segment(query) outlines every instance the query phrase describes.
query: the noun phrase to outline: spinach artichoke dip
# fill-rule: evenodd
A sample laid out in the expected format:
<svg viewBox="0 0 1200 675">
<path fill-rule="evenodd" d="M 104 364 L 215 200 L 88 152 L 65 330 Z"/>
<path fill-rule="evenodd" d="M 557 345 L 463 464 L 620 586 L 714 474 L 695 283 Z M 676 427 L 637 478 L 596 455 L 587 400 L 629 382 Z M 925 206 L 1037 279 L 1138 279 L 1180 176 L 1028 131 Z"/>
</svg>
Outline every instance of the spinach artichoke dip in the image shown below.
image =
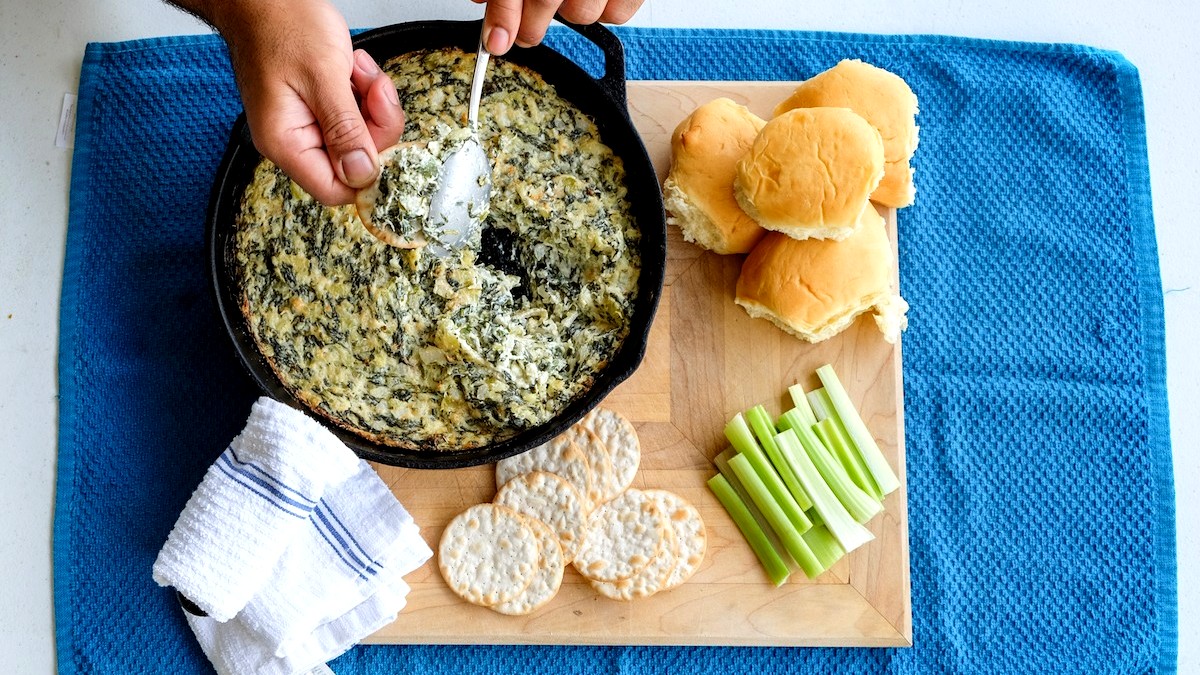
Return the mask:
<svg viewBox="0 0 1200 675">
<path fill-rule="evenodd" d="M 490 69 L 480 113 L 480 136 L 493 165 L 491 206 L 483 229 L 463 248 L 442 259 L 420 248 L 402 249 L 381 243 L 366 230 L 352 207 L 329 208 L 318 203 L 264 159 L 245 191 L 237 219 L 235 253 L 243 311 L 258 346 L 284 385 L 314 412 L 375 442 L 411 450 L 453 450 L 480 447 L 547 421 L 588 388 L 628 336 L 640 269 L 639 234 L 630 212 L 622 162 L 601 140 L 596 125 L 533 72 L 499 59 Z M 383 65 L 396 84 L 407 119 L 403 142 L 445 141 L 465 120 L 474 55 L 450 49 L 411 53 Z"/>
<path fill-rule="evenodd" d="M 437 186 L 441 155 L 438 142 L 430 143 L 400 143 L 380 153 L 380 173 L 374 184 L 357 195 L 356 208 L 362 223 L 371 233 L 386 243 L 403 248 L 415 248 L 426 244 L 423 228 L 431 197 Z"/>
<path fill-rule="evenodd" d="M 428 218 L 434 193 L 438 187 L 442 167 L 450 155 L 472 138 L 468 128 L 459 128 L 440 138 L 426 142 L 399 143 L 381 152 L 379 156 L 380 171 L 375 183 L 358 193 L 355 206 L 362 223 L 375 236 L 386 243 L 402 248 L 416 248 L 428 244 L 427 235 L 433 234 L 435 241 L 440 240 L 438 226 L 444 236 L 448 230 L 447 222 L 434 223 Z M 481 221 L 485 215 L 489 204 L 483 202 L 469 209 L 471 217 Z M 481 186 L 490 183 L 490 174 L 478 178 Z M 438 132 L 449 131 L 440 126 Z"/>
</svg>

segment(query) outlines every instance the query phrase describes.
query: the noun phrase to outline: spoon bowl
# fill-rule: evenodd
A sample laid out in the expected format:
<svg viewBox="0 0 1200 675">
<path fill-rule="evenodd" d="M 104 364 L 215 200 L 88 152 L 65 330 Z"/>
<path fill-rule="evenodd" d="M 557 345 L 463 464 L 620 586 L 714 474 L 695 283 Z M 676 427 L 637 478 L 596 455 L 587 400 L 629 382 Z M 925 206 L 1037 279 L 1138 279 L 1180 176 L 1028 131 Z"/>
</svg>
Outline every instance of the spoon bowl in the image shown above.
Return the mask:
<svg viewBox="0 0 1200 675">
<path fill-rule="evenodd" d="M 483 220 L 486 216 L 491 192 L 491 164 L 479 139 L 478 126 L 478 112 L 483 84 L 490 55 L 483 44 L 481 35 L 471 86 L 467 124 L 470 135 L 446 155 L 431 199 L 425 227 L 425 234 L 430 251 L 436 255 L 444 257 L 461 247 L 472 235 L 480 231 Z"/>
<path fill-rule="evenodd" d="M 443 257 L 460 248 L 473 234 L 481 229 L 482 220 L 486 215 L 491 192 L 491 164 L 476 134 L 472 133 L 463 143 L 447 155 L 440 171 L 437 187 L 431 197 L 428 214 L 425 221 L 424 233 L 428 248 L 432 253 Z"/>
</svg>

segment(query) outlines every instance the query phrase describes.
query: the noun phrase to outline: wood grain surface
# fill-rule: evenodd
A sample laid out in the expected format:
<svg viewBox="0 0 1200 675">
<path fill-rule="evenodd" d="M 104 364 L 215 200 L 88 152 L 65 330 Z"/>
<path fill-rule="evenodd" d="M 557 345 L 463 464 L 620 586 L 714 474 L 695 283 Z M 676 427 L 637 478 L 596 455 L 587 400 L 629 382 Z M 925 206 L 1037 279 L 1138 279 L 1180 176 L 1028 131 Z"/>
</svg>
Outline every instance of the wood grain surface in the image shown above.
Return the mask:
<svg viewBox="0 0 1200 675">
<path fill-rule="evenodd" d="M 847 332 L 816 346 L 798 341 L 763 320 L 751 319 L 732 299 L 742 257 L 713 255 L 685 242 L 676 228 L 670 228 L 666 284 L 644 364 L 603 403 L 635 422 L 644 454 L 634 486 L 672 489 L 698 506 L 706 523 L 709 547 L 700 570 L 684 586 L 640 600 L 621 602 L 602 598 L 570 567 L 555 600 L 525 618 L 505 616 L 466 603 L 448 590 L 432 561 L 407 577 L 413 590 L 400 617 L 366 641 L 378 643 L 460 643 L 795 645 L 910 646 L 912 639 L 900 348 L 885 343 L 869 318 L 861 318 Z M 704 484 L 715 472 L 710 459 L 724 449 L 723 424 L 735 413 L 762 402 L 773 414 L 784 410 L 787 386 L 801 381 L 808 389 L 819 385 L 812 371 L 826 363 L 832 363 L 901 481 L 900 489 L 885 499 L 885 512 L 868 523 L 876 538 L 812 581 L 797 571 L 783 587 L 772 587 L 744 539 Z M 630 111 L 662 179 L 669 166 L 670 136 L 678 122 L 697 106 L 721 95 L 732 98 L 764 117 L 794 89 L 792 83 L 632 82 L 629 86 Z M 444 524 L 466 507 L 494 497 L 493 465 L 449 471 L 426 471 L 376 465 L 377 470 L 422 527 L 422 534 L 435 550 Z M 895 211 L 883 211 L 895 246 Z"/>
</svg>

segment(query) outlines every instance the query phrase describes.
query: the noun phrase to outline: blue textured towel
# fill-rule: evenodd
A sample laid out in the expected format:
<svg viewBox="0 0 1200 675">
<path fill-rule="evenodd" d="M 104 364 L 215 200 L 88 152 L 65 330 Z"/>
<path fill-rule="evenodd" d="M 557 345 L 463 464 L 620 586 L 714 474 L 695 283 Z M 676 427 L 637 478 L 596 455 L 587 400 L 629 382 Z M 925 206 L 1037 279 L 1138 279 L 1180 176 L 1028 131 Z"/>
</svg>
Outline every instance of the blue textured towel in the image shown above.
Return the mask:
<svg viewBox="0 0 1200 675">
<path fill-rule="evenodd" d="M 904 350 L 914 647 L 905 649 L 537 647 L 358 647 L 334 663 L 338 673 L 523 672 L 535 661 L 544 672 L 1005 672 L 1172 672 L 1177 658 L 1174 505 L 1164 374 L 1162 297 L 1151 211 L 1140 85 L 1135 69 L 1119 55 L 1086 47 L 988 42 L 958 39 L 771 32 L 624 30 L 631 79 L 804 79 L 846 57 L 859 57 L 904 76 L 921 98 L 921 146 L 916 157 L 918 202 L 899 216 L 902 291 L 913 307 Z M 222 44 L 210 37 L 90 45 L 83 63 L 61 315 L 60 426 L 55 548 L 57 645 L 61 672 L 185 673 L 209 670 L 171 595 L 150 580 L 151 562 L 202 473 L 239 429 L 255 394 L 223 332 L 207 280 L 203 222 L 211 181 L 239 104 Z M 549 42 L 568 53 L 594 59 L 572 35 L 554 33 Z"/>
</svg>

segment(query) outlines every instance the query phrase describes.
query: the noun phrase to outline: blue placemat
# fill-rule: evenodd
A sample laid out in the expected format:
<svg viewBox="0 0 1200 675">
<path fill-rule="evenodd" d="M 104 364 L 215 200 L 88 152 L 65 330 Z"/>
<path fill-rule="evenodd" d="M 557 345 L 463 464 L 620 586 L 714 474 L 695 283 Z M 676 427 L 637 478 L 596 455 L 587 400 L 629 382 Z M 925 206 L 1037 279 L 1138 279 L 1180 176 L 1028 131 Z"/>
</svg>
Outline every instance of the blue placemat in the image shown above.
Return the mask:
<svg viewBox="0 0 1200 675">
<path fill-rule="evenodd" d="M 899 217 L 902 290 L 913 306 L 904 351 L 914 646 L 906 649 L 536 647 L 358 647 L 334 663 L 338 673 L 479 672 L 622 672 L 1172 672 L 1177 648 L 1173 491 L 1164 375 L 1162 298 L 1151 212 L 1141 93 L 1136 71 L 1121 55 L 1084 47 L 989 42 L 936 37 L 896 37 L 779 32 L 623 30 L 632 79 L 803 79 L 846 57 L 860 57 L 907 78 L 922 101 L 917 203 Z M 211 181 L 239 105 L 222 44 L 210 36 L 89 45 L 82 70 L 61 317 L 59 460 L 54 570 L 60 672 L 183 673 L 209 671 L 170 594 L 152 584 L 150 565 L 192 488 L 243 422 L 254 393 L 223 333 L 205 272 L 204 217 Z M 570 34 L 554 33 L 549 42 L 591 64 L 596 56 Z"/>
</svg>

